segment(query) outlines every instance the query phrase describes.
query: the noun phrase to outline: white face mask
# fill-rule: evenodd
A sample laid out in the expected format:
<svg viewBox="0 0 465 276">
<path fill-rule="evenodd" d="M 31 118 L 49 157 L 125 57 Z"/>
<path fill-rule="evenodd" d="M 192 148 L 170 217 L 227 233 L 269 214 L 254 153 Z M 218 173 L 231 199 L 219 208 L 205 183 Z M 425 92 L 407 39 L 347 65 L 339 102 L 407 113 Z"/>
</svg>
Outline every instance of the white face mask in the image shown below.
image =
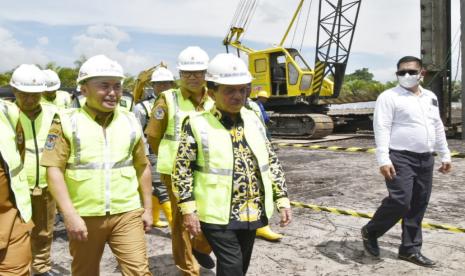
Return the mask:
<svg viewBox="0 0 465 276">
<path fill-rule="evenodd" d="M 397 76 L 399 84 L 403 87 L 407 89 L 414 87 L 418 85 L 421 77 L 419 74 L 415 75 L 409 75 L 408 73 L 403 76 Z"/>
</svg>

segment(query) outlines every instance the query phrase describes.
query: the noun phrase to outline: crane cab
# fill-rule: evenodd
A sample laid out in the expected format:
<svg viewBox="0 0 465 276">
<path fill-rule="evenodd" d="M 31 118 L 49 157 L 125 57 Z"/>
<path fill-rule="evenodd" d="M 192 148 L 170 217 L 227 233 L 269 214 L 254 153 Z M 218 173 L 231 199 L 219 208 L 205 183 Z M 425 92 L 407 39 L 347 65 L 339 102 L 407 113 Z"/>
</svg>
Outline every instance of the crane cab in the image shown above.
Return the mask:
<svg viewBox="0 0 465 276">
<path fill-rule="evenodd" d="M 310 96 L 315 93 L 313 88 L 314 70 L 311 69 L 297 50 L 293 48 L 276 47 L 258 51 L 253 51 L 248 53 L 249 63 L 249 69 L 253 76 L 251 97 L 255 97 L 260 90 L 268 91 L 271 97 L 287 97 Z M 318 96 L 329 97 L 333 94 L 333 82 L 325 78 L 321 90 Z"/>
</svg>

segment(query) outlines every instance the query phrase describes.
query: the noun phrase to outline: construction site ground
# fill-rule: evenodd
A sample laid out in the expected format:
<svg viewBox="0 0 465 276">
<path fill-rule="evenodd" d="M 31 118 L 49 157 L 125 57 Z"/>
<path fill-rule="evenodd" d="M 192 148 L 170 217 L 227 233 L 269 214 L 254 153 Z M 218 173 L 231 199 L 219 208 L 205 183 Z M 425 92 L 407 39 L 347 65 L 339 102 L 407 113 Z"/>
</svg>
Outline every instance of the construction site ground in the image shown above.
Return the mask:
<svg viewBox="0 0 465 276">
<path fill-rule="evenodd" d="M 439 263 L 435 268 L 425 268 L 397 259 L 397 251 L 400 240 L 400 228 L 398 224 L 380 239 L 381 255 L 379 259 L 369 256 L 364 252 L 360 235 L 360 228 L 367 223 L 367 219 L 314 211 L 310 209 L 293 208 L 294 219 L 291 225 L 286 228 L 280 228 L 278 224 L 279 219 L 277 215 L 273 217 L 271 225 L 274 230 L 286 235 L 280 243 L 271 243 L 260 239 L 256 240 L 248 275 L 449 275 L 465 275 L 465 233 L 455 233 L 443 230 L 424 229 L 423 253 Z M 373 213 L 387 193 L 383 179 L 379 174 L 374 153 L 357 153 L 323 150 L 313 150 L 291 147 L 280 147 L 278 153 L 286 174 L 290 197 L 292 201 L 353 210 L 365 213 Z M 452 225 L 465 228 L 465 159 L 454 158 L 453 163 L 453 171 L 447 175 L 442 175 L 436 171 L 434 175 L 434 185 L 429 207 L 425 216 L 425 221 Z M 154 229 L 146 235 L 150 268 L 154 275 L 180 275 L 176 270 L 171 254 L 171 245 L 169 229 Z M 53 272 L 57 275 L 69 275 L 71 261 L 65 230 L 61 222 L 55 232 L 52 255 L 53 259 Z M 374 147 L 373 137 L 356 137 L 342 140 L 321 141 L 316 144 L 324 146 L 333 145 L 345 147 Z M 101 262 L 101 275 L 120 275 L 116 261 L 107 246 Z M 450 149 L 465 153 L 465 142 L 460 140 L 449 140 Z M 201 269 L 201 275 L 215 275 L 214 270 Z M 436 157 L 436 169 L 440 162 Z"/>
</svg>

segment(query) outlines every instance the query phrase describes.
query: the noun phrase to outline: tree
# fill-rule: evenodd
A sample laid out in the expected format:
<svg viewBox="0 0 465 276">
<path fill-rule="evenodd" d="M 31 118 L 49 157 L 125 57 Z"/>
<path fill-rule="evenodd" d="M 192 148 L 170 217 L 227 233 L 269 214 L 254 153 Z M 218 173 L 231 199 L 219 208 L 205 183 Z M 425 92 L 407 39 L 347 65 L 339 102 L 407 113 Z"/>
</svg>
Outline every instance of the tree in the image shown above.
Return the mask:
<svg viewBox="0 0 465 276">
<path fill-rule="evenodd" d="M 362 68 L 357 70 L 351 74 L 346 75 L 346 80 L 348 81 L 355 80 L 374 81 L 373 79 L 374 75 L 371 72 L 370 73 L 368 68 Z"/>
</svg>

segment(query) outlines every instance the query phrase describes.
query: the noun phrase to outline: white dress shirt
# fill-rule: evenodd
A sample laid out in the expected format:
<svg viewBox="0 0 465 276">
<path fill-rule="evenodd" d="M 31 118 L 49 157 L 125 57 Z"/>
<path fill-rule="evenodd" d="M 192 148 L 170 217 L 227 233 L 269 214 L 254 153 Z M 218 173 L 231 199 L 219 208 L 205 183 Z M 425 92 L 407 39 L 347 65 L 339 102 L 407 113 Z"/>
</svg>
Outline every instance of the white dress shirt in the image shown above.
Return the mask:
<svg viewBox="0 0 465 276">
<path fill-rule="evenodd" d="M 398 150 L 404 150 L 417 153 L 423 153 L 436 151 L 440 156 L 442 162 L 450 162 L 451 158 L 442 121 L 440 117 L 437 96 L 432 92 L 420 87 L 420 94 L 416 95 L 412 92 L 400 86 L 396 86 L 381 93 L 377 99 L 375 108 L 373 125 L 376 143 L 376 155 L 379 166 L 388 165 L 392 163 L 389 157 L 389 149 Z"/>
</svg>

